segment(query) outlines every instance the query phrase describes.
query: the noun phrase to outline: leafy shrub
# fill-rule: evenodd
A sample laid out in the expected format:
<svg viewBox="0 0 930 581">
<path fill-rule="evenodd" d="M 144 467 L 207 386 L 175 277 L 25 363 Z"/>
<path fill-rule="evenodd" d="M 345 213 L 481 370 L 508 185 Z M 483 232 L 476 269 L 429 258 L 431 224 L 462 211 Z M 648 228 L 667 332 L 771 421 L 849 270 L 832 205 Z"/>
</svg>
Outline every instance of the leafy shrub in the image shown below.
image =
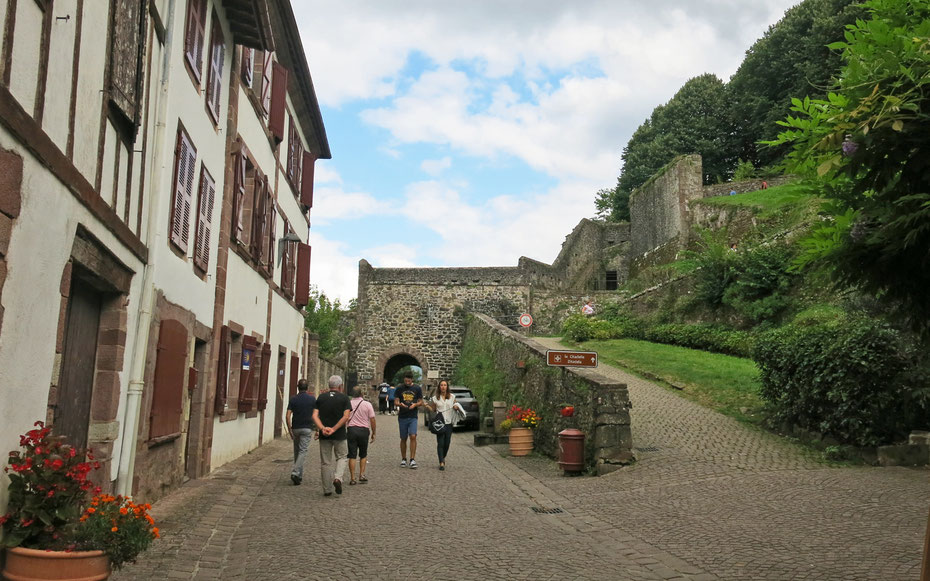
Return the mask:
<svg viewBox="0 0 930 581">
<path fill-rule="evenodd" d="M 613 324 L 609 320 L 598 319 L 581 315 L 571 315 L 563 322 L 562 331 L 562 335 L 574 341 L 603 340 L 618 338 L 623 337 L 621 328 Z"/>
<path fill-rule="evenodd" d="M 755 324 L 776 319 L 791 303 L 787 294 L 796 276 L 788 271 L 795 253 L 785 244 L 774 244 L 738 251 L 732 263 L 732 267 L 737 274 L 723 292 L 722 301 Z"/>
<path fill-rule="evenodd" d="M 873 445 L 895 441 L 905 436 L 910 429 L 926 424 L 930 415 L 930 402 L 925 388 L 927 376 L 917 362 L 914 353 L 899 332 L 876 320 L 860 316 L 851 316 L 845 319 L 821 320 L 812 318 L 771 331 L 759 337 L 752 356 L 761 370 L 762 397 L 773 404 L 776 418 L 807 429 L 831 435 L 843 442 L 859 445 Z"/>
<path fill-rule="evenodd" d="M 665 324 L 646 328 L 642 334 L 645 340 L 744 357 L 750 357 L 755 337 L 749 332 L 731 330 L 717 326 L 701 324 Z"/>
</svg>

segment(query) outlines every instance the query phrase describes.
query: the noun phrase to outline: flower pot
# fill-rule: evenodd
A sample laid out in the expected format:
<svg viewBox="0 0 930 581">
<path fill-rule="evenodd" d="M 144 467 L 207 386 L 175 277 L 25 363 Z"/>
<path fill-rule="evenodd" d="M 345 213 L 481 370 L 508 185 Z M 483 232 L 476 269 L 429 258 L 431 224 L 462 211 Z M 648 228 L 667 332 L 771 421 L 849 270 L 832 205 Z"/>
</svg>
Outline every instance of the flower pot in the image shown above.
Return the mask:
<svg viewBox="0 0 930 581">
<path fill-rule="evenodd" d="M 527 456 L 533 449 L 533 432 L 531 428 L 512 428 L 509 433 L 509 440 L 510 452 L 512 456 Z"/>
<path fill-rule="evenodd" d="M 48 551 L 16 547 L 6 549 L 6 562 L 3 571 L 3 579 L 10 581 L 100 581 L 109 578 L 111 569 L 108 556 L 102 551 Z"/>
</svg>

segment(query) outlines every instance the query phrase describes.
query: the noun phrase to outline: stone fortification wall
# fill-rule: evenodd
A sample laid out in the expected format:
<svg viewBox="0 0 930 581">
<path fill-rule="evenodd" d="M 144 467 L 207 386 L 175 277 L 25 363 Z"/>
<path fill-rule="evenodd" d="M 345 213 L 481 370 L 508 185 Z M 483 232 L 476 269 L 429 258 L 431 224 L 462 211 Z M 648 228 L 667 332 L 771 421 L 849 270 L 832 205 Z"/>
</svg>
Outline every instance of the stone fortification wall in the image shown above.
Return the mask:
<svg viewBox="0 0 930 581">
<path fill-rule="evenodd" d="M 765 181 L 770 187 L 782 185 L 796 179 L 794 176 L 778 176 L 770 178 L 761 178 L 717 184 L 703 186 L 703 198 L 729 195 L 729 192 L 734 191 L 738 194 L 761 190 Z"/>
<path fill-rule="evenodd" d="M 606 266 L 607 255 L 606 250 L 612 247 L 620 247 L 630 240 L 630 225 L 626 223 L 613 224 L 582 219 L 565 240 L 560 251 L 551 268 L 556 273 L 560 284 L 556 287 L 552 285 L 546 285 L 550 288 L 560 288 L 569 292 L 583 292 L 587 289 L 596 288 Z M 625 271 L 625 253 L 616 263 L 614 270 Z M 613 258 L 620 256 L 614 252 Z"/>
<path fill-rule="evenodd" d="M 529 287 L 520 283 L 521 277 L 513 275 L 517 269 L 418 268 L 406 269 L 374 269 L 364 260 L 360 262 L 358 306 L 356 324 L 356 345 L 350 365 L 358 373 L 359 383 L 376 383 L 383 380 L 384 364 L 395 355 L 407 355 L 415 359 L 423 370 L 427 386 L 432 386 L 438 378 L 450 378 L 459 360 L 465 315 L 469 312 L 482 313 L 515 326 L 520 314 L 529 311 Z"/>
<path fill-rule="evenodd" d="M 673 240 L 677 240 L 679 248 L 686 247 L 689 218 L 689 202 L 703 197 L 702 174 L 702 164 L 700 155 L 685 155 L 677 158 L 667 165 L 642 186 L 634 191 L 630 197 L 631 233 L 630 256 L 640 257 Z"/>
<path fill-rule="evenodd" d="M 565 428 L 577 428 L 586 433 L 585 462 L 600 474 L 610 472 L 633 460 L 629 410 L 631 406 L 626 385 L 612 380 L 590 369 L 568 369 L 546 366 L 546 347 L 507 328 L 486 316 L 478 314 L 468 317 L 465 332 L 466 357 L 473 356 L 495 371 L 490 382 L 480 371 L 470 367 L 460 370 L 459 376 L 480 396 L 487 410 L 491 398 L 534 409 L 542 419 L 533 434 L 536 448 L 553 457 L 558 457 L 558 433 Z M 573 418 L 562 418 L 559 413 L 562 403 L 575 406 Z"/>
</svg>

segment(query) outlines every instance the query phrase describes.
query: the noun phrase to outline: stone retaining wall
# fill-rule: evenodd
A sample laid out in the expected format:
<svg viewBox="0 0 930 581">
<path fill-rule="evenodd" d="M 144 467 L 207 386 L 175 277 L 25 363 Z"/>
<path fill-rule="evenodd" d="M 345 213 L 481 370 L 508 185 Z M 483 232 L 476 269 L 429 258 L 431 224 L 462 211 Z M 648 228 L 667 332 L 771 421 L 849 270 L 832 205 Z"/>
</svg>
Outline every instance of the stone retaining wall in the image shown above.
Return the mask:
<svg viewBox="0 0 930 581">
<path fill-rule="evenodd" d="M 480 399 L 484 410 L 490 410 L 490 401 L 497 400 L 532 408 L 542 419 L 534 434 L 534 441 L 537 449 L 552 457 L 558 457 L 558 433 L 565 428 L 577 428 L 586 433 L 585 463 L 599 474 L 610 472 L 633 460 L 629 407 L 630 401 L 626 385 L 612 380 L 591 369 L 569 369 L 546 366 L 546 347 L 511 330 L 484 315 L 476 314 L 467 316 L 464 341 L 465 365 L 455 373 L 457 379 L 470 387 Z M 574 418 L 562 418 L 559 413 L 563 403 L 575 406 Z"/>
</svg>

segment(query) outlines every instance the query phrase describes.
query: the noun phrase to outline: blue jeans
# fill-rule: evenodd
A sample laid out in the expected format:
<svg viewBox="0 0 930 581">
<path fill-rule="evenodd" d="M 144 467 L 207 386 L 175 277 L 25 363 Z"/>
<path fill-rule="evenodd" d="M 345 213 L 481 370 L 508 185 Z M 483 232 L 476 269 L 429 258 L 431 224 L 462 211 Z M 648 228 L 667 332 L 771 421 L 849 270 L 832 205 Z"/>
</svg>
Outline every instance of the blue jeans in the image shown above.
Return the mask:
<svg viewBox="0 0 930 581">
<path fill-rule="evenodd" d="M 312 437 L 313 431 L 311 428 L 296 428 L 292 430 L 293 436 L 294 462 L 291 474 L 302 479 L 303 473 L 303 467 L 305 462 L 308 449 Z"/>
<path fill-rule="evenodd" d="M 417 425 L 418 417 L 402 418 L 398 417 L 398 423 L 401 440 L 406 440 L 410 436 L 416 436 L 417 432 Z"/>
</svg>

